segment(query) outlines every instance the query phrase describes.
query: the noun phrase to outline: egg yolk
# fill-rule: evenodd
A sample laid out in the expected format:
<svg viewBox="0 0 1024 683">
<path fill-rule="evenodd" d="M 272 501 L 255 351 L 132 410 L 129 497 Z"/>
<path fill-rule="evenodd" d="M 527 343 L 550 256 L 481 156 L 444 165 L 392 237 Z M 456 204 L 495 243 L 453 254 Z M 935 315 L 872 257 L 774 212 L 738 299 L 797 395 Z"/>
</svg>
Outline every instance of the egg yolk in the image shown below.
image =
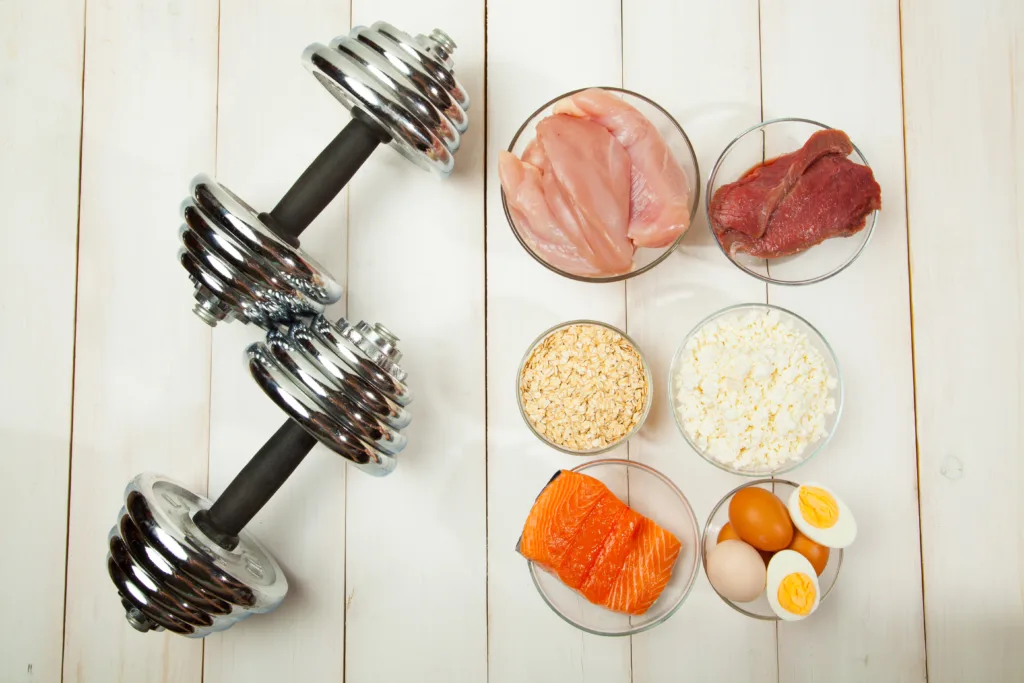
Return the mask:
<svg viewBox="0 0 1024 683">
<path fill-rule="evenodd" d="M 809 487 L 805 486 L 800 488 L 798 497 L 800 513 L 804 520 L 811 525 L 820 529 L 830 528 L 835 525 L 839 515 L 838 505 L 834 497 L 823 489 L 816 487 Z"/>
<path fill-rule="evenodd" d="M 788 612 L 801 616 L 806 616 L 812 611 L 816 596 L 816 590 L 813 582 L 807 575 L 799 572 L 786 575 L 779 584 L 777 595 L 780 606 Z"/>
</svg>

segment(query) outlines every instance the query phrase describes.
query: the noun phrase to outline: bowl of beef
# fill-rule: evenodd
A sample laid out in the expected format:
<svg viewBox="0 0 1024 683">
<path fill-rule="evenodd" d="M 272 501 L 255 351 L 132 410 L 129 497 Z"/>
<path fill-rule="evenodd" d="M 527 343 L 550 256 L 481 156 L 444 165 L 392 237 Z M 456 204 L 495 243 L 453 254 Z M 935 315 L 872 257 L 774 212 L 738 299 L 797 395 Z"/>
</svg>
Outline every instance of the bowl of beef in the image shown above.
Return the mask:
<svg viewBox="0 0 1024 683">
<path fill-rule="evenodd" d="M 499 153 L 498 166 L 502 204 L 511 229 L 522 247 L 539 263 L 562 276 L 583 282 L 612 282 L 630 278 L 652 269 L 674 250 L 693 221 L 699 201 L 700 181 L 696 157 L 685 131 L 664 108 L 640 94 L 612 86 L 571 91 L 542 104 L 519 128 L 506 151 Z"/>
<path fill-rule="evenodd" d="M 725 148 L 714 167 L 707 183 L 707 222 L 721 250 L 738 268 L 765 282 L 783 285 L 804 285 L 824 281 L 849 267 L 865 249 L 872 235 L 881 205 L 881 190 L 866 159 L 846 133 L 809 119 L 785 118 L 763 122 L 744 131 Z"/>
</svg>

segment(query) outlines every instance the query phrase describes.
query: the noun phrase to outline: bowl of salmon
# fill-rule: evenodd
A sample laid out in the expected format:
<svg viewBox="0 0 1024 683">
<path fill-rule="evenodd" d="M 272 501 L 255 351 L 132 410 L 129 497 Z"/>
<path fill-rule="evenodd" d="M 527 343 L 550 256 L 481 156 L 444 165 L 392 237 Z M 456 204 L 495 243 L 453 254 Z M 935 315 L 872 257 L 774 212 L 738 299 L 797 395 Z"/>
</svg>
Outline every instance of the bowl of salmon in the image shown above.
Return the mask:
<svg viewBox="0 0 1024 683">
<path fill-rule="evenodd" d="M 699 201 L 700 179 L 695 152 L 684 130 L 666 110 L 643 95 L 619 88 L 603 87 L 576 90 L 554 98 L 531 114 L 514 136 L 507 150 L 499 153 L 498 166 L 503 208 L 515 238 L 537 262 L 563 276 L 583 282 L 613 282 L 633 277 L 654 268 L 676 248 L 693 221 Z"/>
<path fill-rule="evenodd" d="M 626 636 L 648 630 L 667 620 L 683 604 L 695 581 L 700 565 L 699 526 L 686 497 L 665 475 L 641 463 L 616 458 L 589 462 L 570 470 L 559 470 L 544 484 L 532 505 L 516 549 L 527 560 L 531 577 L 544 602 L 561 618 L 584 632 L 606 636 Z"/>
<path fill-rule="evenodd" d="M 743 132 L 725 148 L 708 177 L 706 211 L 708 224 L 722 252 L 741 270 L 765 282 L 782 285 L 808 285 L 831 278 L 849 267 L 864 251 L 874 231 L 881 204 L 881 190 L 865 157 L 845 132 L 808 119 L 782 118 L 759 123 Z"/>
</svg>

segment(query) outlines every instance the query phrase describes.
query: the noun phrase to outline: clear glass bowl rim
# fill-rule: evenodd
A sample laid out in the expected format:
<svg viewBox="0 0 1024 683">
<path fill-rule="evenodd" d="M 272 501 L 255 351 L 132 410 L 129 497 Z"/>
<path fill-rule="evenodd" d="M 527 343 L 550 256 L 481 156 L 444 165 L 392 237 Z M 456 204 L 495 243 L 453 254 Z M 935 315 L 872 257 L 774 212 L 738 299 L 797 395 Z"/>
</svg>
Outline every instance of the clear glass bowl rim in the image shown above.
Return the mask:
<svg viewBox="0 0 1024 683">
<path fill-rule="evenodd" d="M 734 495 L 742 489 L 767 483 L 773 484 L 778 483 L 799 487 L 798 483 L 789 480 L 774 478 L 763 478 L 742 484 L 733 489 L 720 499 L 710 513 L 702 531 L 700 540 L 701 550 L 701 562 L 703 566 L 705 576 L 707 576 L 707 555 L 703 552 L 706 545 L 707 537 L 712 522 L 722 505 Z M 777 615 L 766 616 L 749 612 L 721 595 L 712 584 L 711 587 L 722 601 L 738 612 L 755 619 L 767 621 L 782 621 Z M 838 564 L 831 584 L 824 589 L 819 602 L 823 602 L 837 582 L 843 561 L 843 549 L 829 549 L 831 553 L 838 552 Z M 709 578 L 708 583 L 712 583 Z"/>
<path fill-rule="evenodd" d="M 586 319 L 579 319 L 560 323 L 551 327 L 542 333 L 529 345 L 520 362 L 516 375 L 516 401 L 521 416 L 531 432 L 543 443 L 565 454 L 577 456 L 589 456 L 598 455 L 609 451 L 632 438 L 640 429 L 646 420 L 652 408 L 654 396 L 654 379 L 647 359 L 637 343 L 623 331 L 608 323 Z M 555 444 L 547 439 L 535 429 L 528 417 L 523 406 L 520 389 L 520 380 L 526 363 L 538 345 L 548 336 L 557 330 L 574 325 L 597 325 L 610 330 L 622 336 L 637 352 L 642 362 L 648 387 L 647 398 L 639 420 L 636 425 L 619 440 L 607 446 L 585 451 L 575 451 Z"/>
<path fill-rule="evenodd" d="M 843 411 L 845 390 L 841 367 L 834 350 L 826 338 L 817 328 L 804 318 L 788 309 L 768 303 L 747 302 L 728 306 L 712 313 L 696 324 L 687 334 L 677 348 L 670 364 L 667 386 L 668 405 L 678 429 L 689 446 L 707 462 L 724 471 L 744 477 L 758 477 L 773 476 L 789 472 L 804 464 L 823 451 L 832 439 L 839 425 Z M 728 313 L 750 307 L 759 307 L 777 311 L 797 319 L 809 328 L 821 341 L 836 368 L 836 377 L 838 393 L 835 418 L 832 428 L 807 456 L 772 472 L 747 472 L 729 467 L 714 460 L 693 442 L 681 422 L 673 393 L 673 381 L 678 359 L 689 340 L 706 324 Z"/>
<path fill-rule="evenodd" d="M 663 107 L 649 98 L 637 92 L 616 86 L 590 86 L 575 89 L 553 98 L 542 105 L 526 118 L 514 135 L 507 149 L 511 153 L 527 127 L 539 114 L 558 101 L 575 94 L 593 88 L 626 94 L 641 100 L 660 111 L 680 134 L 686 145 L 693 162 L 696 177 L 692 180 L 695 191 L 689 217 L 691 227 L 696 216 L 700 201 L 701 185 L 699 162 L 691 141 L 683 128 L 673 116 Z M 512 233 L 525 251 L 539 263 L 548 269 L 564 277 L 581 282 L 592 283 L 605 283 L 623 281 L 649 271 L 662 262 L 675 251 L 689 230 L 685 231 L 654 260 L 642 267 L 617 275 L 593 277 L 582 276 L 566 272 L 546 262 L 525 242 L 516 229 L 509 211 L 504 190 L 499 185 L 502 205 L 505 216 Z"/>
<path fill-rule="evenodd" d="M 532 561 L 527 562 L 534 585 L 544 601 L 552 611 L 569 624 L 585 632 L 595 635 L 609 637 L 618 637 L 634 635 L 651 629 L 663 623 L 678 611 L 689 595 L 695 585 L 699 567 L 703 557 L 703 544 L 699 532 L 699 525 L 693 509 L 685 495 L 666 475 L 651 467 L 638 462 L 622 459 L 599 459 L 582 464 L 572 469 L 573 472 L 582 472 L 587 469 L 604 465 L 618 465 L 637 468 L 659 479 L 675 493 L 689 516 L 693 533 L 697 543 L 696 554 L 687 582 L 676 602 L 662 615 L 650 623 L 635 627 L 621 633 L 609 633 L 591 629 L 570 619 L 556 608 L 550 601 L 538 582 L 536 572 L 545 570 L 538 569 Z"/>
<path fill-rule="evenodd" d="M 744 130 L 728 143 L 719 156 L 707 181 L 705 192 L 706 200 L 704 209 L 708 228 L 721 252 L 735 266 L 744 272 L 766 283 L 784 286 L 801 286 L 821 282 L 838 274 L 854 263 L 866 249 L 873 236 L 878 217 L 879 211 L 873 211 L 870 223 L 866 228 L 867 234 L 860 246 L 846 261 L 830 271 L 821 275 L 801 280 L 780 280 L 748 268 L 731 257 L 721 243 L 712 226 L 710 214 L 710 202 L 715 181 L 722 164 L 734 146 L 742 139 L 749 134 L 779 123 L 804 123 L 828 130 L 833 127 L 811 119 L 796 117 L 780 117 L 760 122 Z M 858 146 L 851 141 L 854 152 L 864 166 L 872 168 Z"/>
</svg>

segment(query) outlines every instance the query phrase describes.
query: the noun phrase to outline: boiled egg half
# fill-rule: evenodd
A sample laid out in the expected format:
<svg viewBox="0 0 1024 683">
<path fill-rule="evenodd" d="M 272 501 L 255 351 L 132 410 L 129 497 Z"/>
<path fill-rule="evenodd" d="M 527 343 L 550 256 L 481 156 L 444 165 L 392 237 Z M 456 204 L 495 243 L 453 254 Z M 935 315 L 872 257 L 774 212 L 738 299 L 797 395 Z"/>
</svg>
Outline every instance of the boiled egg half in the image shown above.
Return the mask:
<svg viewBox="0 0 1024 683">
<path fill-rule="evenodd" d="M 804 619 L 816 610 L 820 602 L 820 590 L 816 572 L 810 562 L 798 552 L 786 549 L 774 554 L 767 567 L 766 596 L 773 612 L 782 620 L 793 621 Z"/>
<path fill-rule="evenodd" d="M 831 548 L 845 548 L 854 542 L 857 532 L 857 526 L 848 506 L 828 488 L 816 483 L 805 483 L 797 487 L 790 495 L 787 506 L 793 523 L 800 532 L 816 543 Z"/>
</svg>

